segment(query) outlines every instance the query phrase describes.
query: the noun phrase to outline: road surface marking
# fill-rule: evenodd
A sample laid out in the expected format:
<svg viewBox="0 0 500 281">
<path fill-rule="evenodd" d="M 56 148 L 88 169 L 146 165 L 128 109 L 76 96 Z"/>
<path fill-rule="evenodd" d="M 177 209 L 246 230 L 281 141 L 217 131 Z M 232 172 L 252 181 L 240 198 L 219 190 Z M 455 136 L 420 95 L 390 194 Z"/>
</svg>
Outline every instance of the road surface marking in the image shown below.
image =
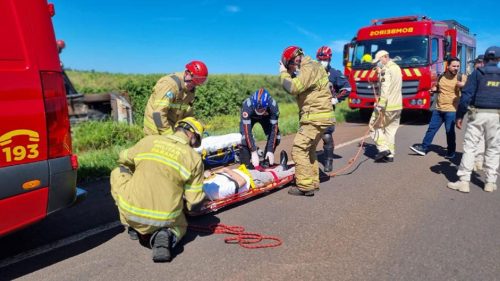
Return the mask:
<svg viewBox="0 0 500 281">
<path fill-rule="evenodd" d="M 0 261 L 0 268 L 6 267 L 13 264 L 48 252 L 68 245 L 77 242 L 86 238 L 94 235 L 111 229 L 121 225 L 120 221 L 115 221 L 74 235 L 40 247 L 19 254 L 13 257 L 4 259 L 5 260 Z"/>
<path fill-rule="evenodd" d="M 82 240 L 86 238 L 111 229 L 119 226 L 122 224 L 118 221 L 117 221 L 102 225 L 97 227 L 54 242 L 19 254 L 13 257 L 4 259 L 5 260 L 0 261 L 0 268 L 6 267 L 24 260 L 43 254 Z M 336 149 L 338 149 L 360 141 L 364 139 L 364 137 L 360 137 L 347 142 L 345 142 L 335 146 Z"/>
</svg>

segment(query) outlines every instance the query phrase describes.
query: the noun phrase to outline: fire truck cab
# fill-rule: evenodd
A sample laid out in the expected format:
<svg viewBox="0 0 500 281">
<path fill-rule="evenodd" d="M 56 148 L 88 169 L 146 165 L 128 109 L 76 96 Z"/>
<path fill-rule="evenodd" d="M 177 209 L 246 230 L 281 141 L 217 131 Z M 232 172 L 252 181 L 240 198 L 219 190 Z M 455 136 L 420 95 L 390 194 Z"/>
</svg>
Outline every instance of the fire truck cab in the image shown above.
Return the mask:
<svg viewBox="0 0 500 281">
<path fill-rule="evenodd" d="M 378 91 L 378 78 L 371 62 L 378 50 L 387 50 L 391 59 L 401 67 L 403 78 L 403 109 L 429 110 L 433 101 L 433 97 L 430 90 L 437 82 L 438 76 L 445 71 L 445 62 L 448 57 L 458 57 L 461 61 L 461 68 L 460 72 L 466 74 L 472 72 L 472 66 L 466 62 L 475 58 L 476 42 L 474 36 L 470 34 L 469 29 L 453 20 L 434 21 L 424 16 L 405 16 L 401 17 L 372 20 L 372 25 L 361 28 L 351 42 L 344 46 L 344 60 L 345 74 L 349 79 L 352 86 L 352 91 L 348 100 L 350 108 L 359 108 L 363 116 L 369 115 L 374 105 Z"/>
</svg>

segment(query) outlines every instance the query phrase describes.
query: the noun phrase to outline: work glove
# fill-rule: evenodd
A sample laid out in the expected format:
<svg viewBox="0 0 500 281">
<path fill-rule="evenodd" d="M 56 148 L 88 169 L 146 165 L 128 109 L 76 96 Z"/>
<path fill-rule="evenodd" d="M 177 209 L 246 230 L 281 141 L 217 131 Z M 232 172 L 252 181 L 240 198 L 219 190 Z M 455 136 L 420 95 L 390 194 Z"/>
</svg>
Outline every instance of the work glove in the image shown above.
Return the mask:
<svg viewBox="0 0 500 281">
<path fill-rule="evenodd" d="M 274 163 L 274 154 L 271 152 L 267 152 L 266 155 L 266 157 L 264 158 L 268 159 L 269 164 L 271 167 Z"/>
<path fill-rule="evenodd" d="M 384 109 L 385 108 L 379 105 L 378 104 L 375 108 L 376 111 L 379 112 L 383 111 Z"/>
<path fill-rule="evenodd" d="M 340 101 L 336 98 L 331 98 L 331 104 L 333 105 L 335 105 Z"/>
<path fill-rule="evenodd" d="M 279 63 L 279 70 L 280 74 L 282 72 L 287 72 L 287 68 L 285 67 L 281 61 Z"/>
<path fill-rule="evenodd" d="M 253 166 L 256 167 L 260 165 L 259 158 L 257 150 L 256 150 L 252 152 L 251 157 L 251 161 Z"/>
</svg>

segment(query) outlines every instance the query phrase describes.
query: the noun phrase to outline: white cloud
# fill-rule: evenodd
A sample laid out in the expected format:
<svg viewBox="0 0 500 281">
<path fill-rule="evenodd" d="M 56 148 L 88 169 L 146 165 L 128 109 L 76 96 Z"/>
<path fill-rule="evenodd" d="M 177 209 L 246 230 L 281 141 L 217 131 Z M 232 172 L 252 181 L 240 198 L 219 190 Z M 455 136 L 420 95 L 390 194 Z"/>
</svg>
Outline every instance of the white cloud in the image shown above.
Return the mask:
<svg viewBox="0 0 500 281">
<path fill-rule="evenodd" d="M 239 6 L 232 5 L 228 5 L 227 7 L 226 5 L 226 11 L 232 13 L 237 13 L 241 11 L 239 10 L 241 10 Z"/>
<path fill-rule="evenodd" d="M 291 22 L 287 22 L 289 21 L 285 22 L 287 24 L 295 29 L 300 33 L 308 37 L 312 38 L 316 40 L 321 40 L 320 36 L 319 36 L 312 32 L 306 29 Z"/>
</svg>

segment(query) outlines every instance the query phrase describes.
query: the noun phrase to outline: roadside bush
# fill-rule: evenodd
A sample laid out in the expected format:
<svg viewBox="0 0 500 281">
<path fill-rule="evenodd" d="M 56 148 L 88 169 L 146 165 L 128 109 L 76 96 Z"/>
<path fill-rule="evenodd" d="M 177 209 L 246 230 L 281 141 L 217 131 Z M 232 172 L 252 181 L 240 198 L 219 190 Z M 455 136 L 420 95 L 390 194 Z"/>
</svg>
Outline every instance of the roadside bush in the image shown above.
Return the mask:
<svg viewBox="0 0 500 281">
<path fill-rule="evenodd" d="M 294 98 L 286 93 L 281 87 L 278 76 L 270 75 L 221 74 L 209 75 L 207 83 L 197 88 L 195 103 L 195 113 L 196 117 L 203 119 L 211 118 L 219 115 L 230 114 L 238 114 L 243 100 L 261 87 L 266 88 L 275 99 L 280 103 L 287 103 L 294 102 Z M 82 93 L 94 93 L 114 91 L 128 92 L 133 108 L 134 122 L 139 125 L 143 125 L 143 120 L 144 110 L 153 88 L 157 80 L 163 76 L 159 74 L 137 75 L 139 74 L 119 74 L 103 73 L 84 71 L 66 71 L 77 90 Z"/>
<path fill-rule="evenodd" d="M 73 126 L 72 131 L 73 149 L 78 153 L 91 151 L 95 150 L 106 149 L 110 147 L 127 145 L 135 143 L 143 137 L 142 127 L 136 125 L 130 126 L 124 123 L 118 123 L 110 121 L 100 122 L 94 121 L 90 121 Z"/>
<path fill-rule="evenodd" d="M 118 155 L 120 151 L 133 145 L 143 137 L 142 129 L 144 110 L 148 99 L 156 82 L 162 75 L 157 74 L 149 75 L 133 75 L 72 71 L 67 72 L 79 92 L 92 93 L 111 91 L 124 91 L 128 93 L 133 107 L 135 125 L 130 126 L 122 123 L 110 122 L 89 122 L 78 124 L 72 128 L 74 152 L 79 155 L 80 168 L 78 172 L 78 181 L 84 181 L 91 180 L 103 176 L 108 176 L 112 169 L 117 166 Z M 220 135 L 239 132 L 239 112 L 243 100 L 260 87 L 265 87 L 278 102 L 280 109 L 280 116 L 279 123 L 281 134 L 286 135 L 296 133 L 298 126 L 298 110 L 295 100 L 282 89 L 277 76 L 267 75 L 239 75 L 210 75 L 207 83 L 197 89 L 195 104 L 195 115 L 207 126 L 207 132 L 211 135 Z M 357 111 L 350 110 L 345 101 L 337 106 L 336 113 L 338 123 L 344 122 L 345 116 L 356 115 Z M 258 125 L 254 127 L 254 135 L 257 140 L 264 140 L 265 136 L 261 127 Z"/>
</svg>

